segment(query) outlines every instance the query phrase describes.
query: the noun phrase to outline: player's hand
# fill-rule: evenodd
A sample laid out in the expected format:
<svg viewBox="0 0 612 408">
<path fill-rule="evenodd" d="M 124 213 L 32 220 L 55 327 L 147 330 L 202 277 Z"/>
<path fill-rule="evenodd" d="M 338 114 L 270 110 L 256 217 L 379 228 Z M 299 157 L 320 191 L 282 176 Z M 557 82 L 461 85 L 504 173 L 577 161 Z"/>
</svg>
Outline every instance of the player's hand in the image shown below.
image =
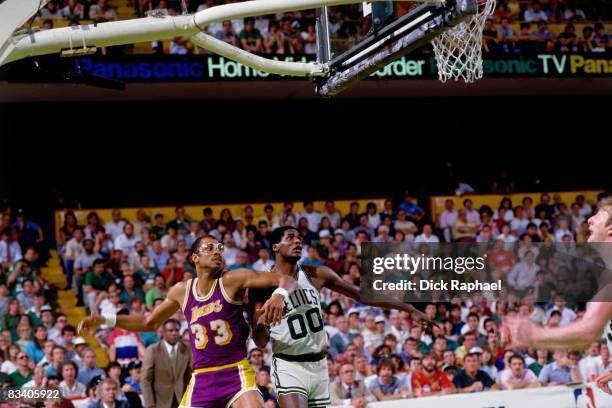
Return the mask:
<svg viewBox="0 0 612 408">
<path fill-rule="evenodd" d="M 433 336 L 433 327 L 435 326 L 439 329 L 443 331 L 443 328 L 437 323 L 429 319 L 429 317 L 424 313 L 418 310 L 411 311 L 412 317 L 420 321 L 421 326 L 424 332 L 428 334 Z"/>
<path fill-rule="evenodd" d="M 511 348 L 526 348 L 532 346 L 534 334 L 537 328 L 531 320 L 527 318 L 514 316 L 509 316 L 505 318 L 501 328 L 502 342 L 509 342 Z"/>
<path fill-rule="evenodd" d="M 261 312 L 266 325 L 275 325 L 280 323 L 285 311 L 284 296 L 280 294 L 276 294 L 269 298 L 261 308 L 256 311 Z"/>
<path fill-rule="evenodd" d="M 92 335 L 96 330 L 98 326 L 105 323 L 105 319 L 99 316 L 90 316 L 78 322 L 77 329 L 77 335 L 81 335 L 87 332 Z"/>
<path fill-rule="evenodd" d="M 608 394 L 612 395 L 612 391 L 610 389 L 608 384 L 612 379 L 612 371 L 607 371 L 595 379 L 595 380 L 597 387 Z"/>
</svg>

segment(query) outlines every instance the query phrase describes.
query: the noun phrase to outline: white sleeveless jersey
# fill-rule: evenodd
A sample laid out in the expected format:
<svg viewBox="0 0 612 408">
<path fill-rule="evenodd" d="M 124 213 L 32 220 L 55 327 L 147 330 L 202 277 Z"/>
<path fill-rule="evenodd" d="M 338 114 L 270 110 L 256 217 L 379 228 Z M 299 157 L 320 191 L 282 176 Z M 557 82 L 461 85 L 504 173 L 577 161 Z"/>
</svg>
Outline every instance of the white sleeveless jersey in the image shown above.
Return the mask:
<svg viewBox="0 0 612 408">
<path fill-rule="evenodd" d="M 321 313 L 320 298 L 320 292 L 313 284 L 308 276 L 298 264 L 297 271 L 297 287 L 295 291 L 291 292 L 285 303 L 287 311 L 280 324 L 271 327 L 270 334 L 272 341 L 272 353 L 280 353 L 288 355 L 298 355 L 321 352 L 326 350 L 327 338 Z"/>
</svg>

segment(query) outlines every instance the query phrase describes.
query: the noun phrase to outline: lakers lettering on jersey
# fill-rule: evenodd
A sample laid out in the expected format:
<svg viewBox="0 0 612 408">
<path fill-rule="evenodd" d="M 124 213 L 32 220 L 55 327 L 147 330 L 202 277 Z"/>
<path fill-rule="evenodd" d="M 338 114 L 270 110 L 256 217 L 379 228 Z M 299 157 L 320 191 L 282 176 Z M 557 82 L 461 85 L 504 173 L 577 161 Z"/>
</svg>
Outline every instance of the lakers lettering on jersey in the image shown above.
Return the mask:
<svg viewBox="0 0 612 408">
<path fill-rule="evenodd" d="M 208 294 L 198 294 L 197 287 L 198 278 L 188 281 L 184 300 L 181 306 L 188 324 L 192 353 L 192 376 L 179 407 L 184 408 L 198 407 L 211 408 L 230 405 L 246 392 L 258 392 L 255 382 L 254 370 L 246 358 L 246 342 L 249 330 L 243 316 L 243 304 L 229 297 L 224 288 L 222 278 L 216 279 Z"/>
</svg>

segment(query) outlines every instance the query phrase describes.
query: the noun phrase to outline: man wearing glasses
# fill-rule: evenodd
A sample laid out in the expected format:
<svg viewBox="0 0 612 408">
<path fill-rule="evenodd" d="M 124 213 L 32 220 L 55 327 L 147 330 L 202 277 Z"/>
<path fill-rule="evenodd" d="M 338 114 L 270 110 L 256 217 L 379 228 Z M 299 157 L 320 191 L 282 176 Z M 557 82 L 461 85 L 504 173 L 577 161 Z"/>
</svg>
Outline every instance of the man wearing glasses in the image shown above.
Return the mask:
<svg viewBox="0 0 612 408">
<path fill-rule="evenodd" d="M 263 401 L 255 383 L 254 371 L 247 359 L 246 341 L 249 334 L 249 328 L 243 316 L 242 298 L 246 288 L 265 288 L 278 286 L 273 295 L 260 310 L 267 324 L 277 324 L 283 316 L 285 299 L 298 286 L 292 277 L 243 269 L 224 271 L 223 250 L 225 246 L 210 235 L 196 239 L 192 246 L 189 257 L 197 272 L 197 278 L 177 283 L 170 289 L 166 298 L 149 317 L 138 315 L 108 315 L 88 317 L 79 323 L 79 333 L 105 323 L 110 327 L 117 326 L 129 331 L 144 332 L 154 331 L 181 308 L 188 323 L 192 355 L 192 376 L 179 407 L 192 407 L 210 408 L 224 405 L 236 408 L 251 407 L 263 407 Z"/>
<path fill-rule="evenodd" d="M 20 352 L 17 356 L 17 370 L 16 370 L 10 374 L 10 377 L 14 386 L 20 388 L 32 379 L 32 371 L 29 366 L 29 359 L 28 355 L 24 352 Z"/>
</svg>

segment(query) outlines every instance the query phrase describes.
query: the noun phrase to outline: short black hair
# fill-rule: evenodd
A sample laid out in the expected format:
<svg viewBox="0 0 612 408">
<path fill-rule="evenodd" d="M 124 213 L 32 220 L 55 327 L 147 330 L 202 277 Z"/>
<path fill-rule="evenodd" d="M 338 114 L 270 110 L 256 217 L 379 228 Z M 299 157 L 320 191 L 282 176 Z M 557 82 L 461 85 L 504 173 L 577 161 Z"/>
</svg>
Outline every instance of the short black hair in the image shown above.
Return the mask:
<svg viewBox="0 0 612 408">
<path fill-rule="evenodd" d="M 70 365 L 74 368 L 75 372 L 75 379 L 78 375 L 79 371 L 78 366 L 74 361 L 70 360 L 63 362 L 60 367 L 59 373 L 63 375 L 63 368 L 68 365 Z"/>
<path fill-rule="evenodd" d="M 278 244 L 282 239 L 286 231 L 291 230 L 295 230 L 296 232 L 298 231 L 296 227 L 290 226 L 284 226 L 276 229 L 272 232 L 270 242 L 271 245 Z"/>
<path fill-rule="evenodd" d="M 99 264 L 103 264 L 105 263 L 103 259 L 99 258 L 98 258 L 94 260 L 93 265 L 94 267 Z"/>
<path fill-rule="evenodd" d="M 190 248 L 187 258 L 188 263 L 193 266 L 192 255 L 197 254 L 198 251 L 201 244 L 203 240 L 208 238 L 213 239 L 216 241 L 219 241 L 214 236 L 210 235 L 206 235 L 199 237 L 195 240 Z"/>
<path fill-rule="evenodd" d="M 163 325 L 163 326 L 165 330 L 165 326 L 169 324 L 176 324 L 179 329 L 180 329 L 181 325 L 179 321 L 177 319 L 171 318 L 167 320 L 166 320 Z"/>
<path fill-rule="evenodd" d="M 203 209 L 203 214 L 206 215 L 210 215 L 208 214 L 212 215 L 213 214 L 213 210 L 209 207 L 207 207 Z"/>
<path fill-rule="evenodd" d="M 525 365 L 525 361 L 523 357 L 517 354 L 513 354 L 509 359 L 509 363 L 510 363 L 515 359 L 519 359 L 523 364 L 524 367 Z"/>
</svg>

